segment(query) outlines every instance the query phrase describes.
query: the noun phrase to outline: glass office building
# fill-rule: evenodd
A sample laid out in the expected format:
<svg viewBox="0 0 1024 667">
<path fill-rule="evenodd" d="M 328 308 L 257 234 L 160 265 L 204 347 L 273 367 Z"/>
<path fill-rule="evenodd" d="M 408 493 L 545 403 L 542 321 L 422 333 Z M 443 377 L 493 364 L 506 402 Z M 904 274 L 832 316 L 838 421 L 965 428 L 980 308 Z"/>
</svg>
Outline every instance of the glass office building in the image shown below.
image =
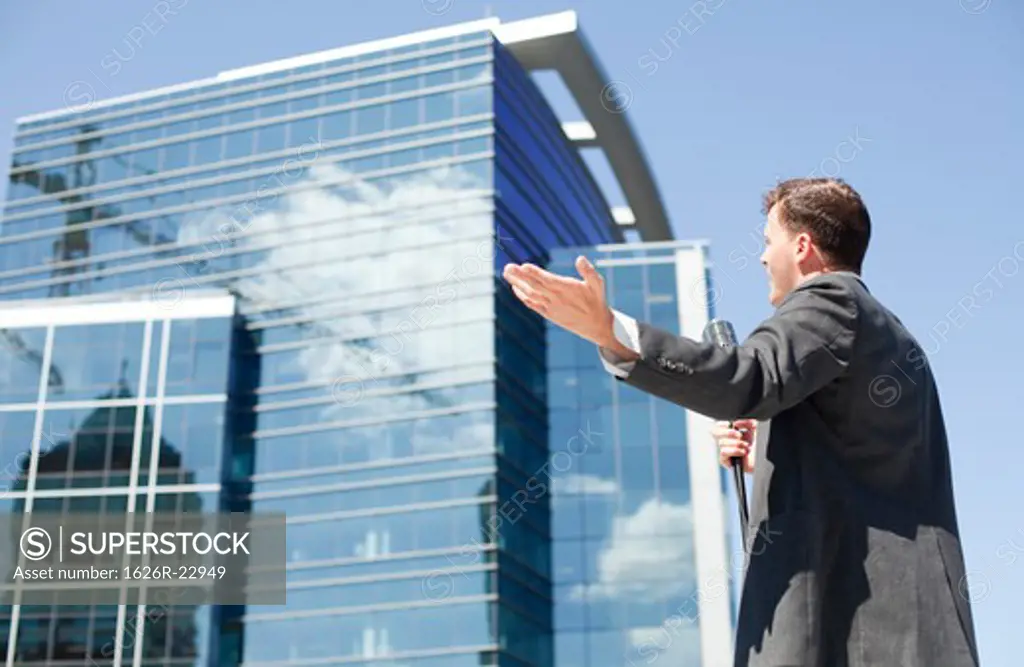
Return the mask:
<svg viewBox="0 0 1024 667">
<path fill-rule="evenodd" d="M 652 178 L 623 110 L 608 104 L 607 81 L 570 12 L 504 24 L 496 18 L 225 72 L 205 80 L 20 120 L 0 233 L 0 422 L 10 511 L 284 511 L 288 516 L 286 606 L 175 608 L 155 617 L 144 606 L 32 608 L 5 597 L 0 609 L 0 653 L 8 665 L 401 665 L 410 667 L 597 665 L 606 632 L 631 628 L 640 645 L 681 592 L 628 615 L 601 621 L 602 602 L 588 602 L 593 622 L 563 626 L 562 536 L 588 551 L 615 536 L 616 517 L 667 510 L 674 520 L 658 547 L 689 550 L 667 566 L 692 589 L 694 558 L 686 515 L 693 492 L 674 472 L 689 439 L 678 436 L 639 462 L 664 485 L 625 490 L 572 533 L 558 504 L 566 487 L 543 483 L 541 471 L 561 470 L 554 442 L 597 394 L 566 404 L 564 380 L 588 367 L 553 363 L 549 346 L 557 338 L 516 300 L 498 276 L 507 261 L 550 262 L 557 249 L 622 243 L 629 226 L 646 241 L 672 237 Z M 557 68 L 586 115 L 589 134 L 560 123 L 530 71 Z M 621 183 L 636 224 L 612 212 L 577 149 L 602 147 Z M 650 582 L 617 590 L 613 555 L 596 577 L 574 581 L 591 589 L 643 596 Z M 682 411 L 661 404 L 647 429 L 686 428 Z M 639 428 L 639 396 L 612 405 Z M 608 465 L 595 450 L 563 455 Z"/>
</svg>

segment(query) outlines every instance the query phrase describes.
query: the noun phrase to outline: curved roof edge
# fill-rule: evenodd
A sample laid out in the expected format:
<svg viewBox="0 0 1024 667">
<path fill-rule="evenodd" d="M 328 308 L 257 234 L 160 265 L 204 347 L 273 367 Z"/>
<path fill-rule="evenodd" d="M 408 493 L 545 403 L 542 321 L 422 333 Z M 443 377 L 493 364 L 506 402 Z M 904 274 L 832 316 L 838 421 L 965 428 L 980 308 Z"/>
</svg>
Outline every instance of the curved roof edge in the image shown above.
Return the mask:
<svg viewBox="0 0 1024 667">
<path fill-rule="evenodd" d="M 607 76 L 580 29 L 576 11 L 567 11 L 498 25 L 492 30 L 495 35 L 527 70 L 554 70 L 558 72 L 593 130 L 594 139 L 587 138 L 586 145 L 602 147 L 636 221 L 635 228 L 645 241 L 667 241 L 674 237 L 657 185 L 643 150 L 625 112 L 630 104 L 621 104 L 615 97 L 617 82 Z"/>
</svg>

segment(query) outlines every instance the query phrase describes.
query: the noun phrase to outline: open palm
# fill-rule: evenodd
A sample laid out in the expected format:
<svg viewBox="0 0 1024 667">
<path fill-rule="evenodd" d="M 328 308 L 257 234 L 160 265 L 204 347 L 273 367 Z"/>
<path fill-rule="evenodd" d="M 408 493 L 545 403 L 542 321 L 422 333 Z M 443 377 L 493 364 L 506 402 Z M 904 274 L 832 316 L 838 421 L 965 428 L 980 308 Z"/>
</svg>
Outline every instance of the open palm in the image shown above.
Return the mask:
<svg viewBox="0 0 1024 667">
<path fill-rule="evenodd" d="M 612 312 L 607 305 L 603 278 L 585 257 L 579 256 L 575 264 L 582 280 L 554 274 L 532 264 L 507 264 L 503 273 L 518 298 L 530 308 L 552 322 L 600 346 L 607 346 L 614 343 Z"/>
</svg>

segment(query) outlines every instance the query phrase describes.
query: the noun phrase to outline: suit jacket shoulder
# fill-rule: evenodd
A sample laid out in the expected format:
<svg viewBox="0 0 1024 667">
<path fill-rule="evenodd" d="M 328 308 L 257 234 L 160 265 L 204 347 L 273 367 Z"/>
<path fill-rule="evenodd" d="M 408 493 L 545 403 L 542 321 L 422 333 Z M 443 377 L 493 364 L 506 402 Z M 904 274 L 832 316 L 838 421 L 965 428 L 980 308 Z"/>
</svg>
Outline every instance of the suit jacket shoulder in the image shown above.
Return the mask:
<svg viewBox="0 0 1024 667">
<path fill-rule="evenodd" d="M 718 419 L 754 418 L 767 419 L 797 404 L 844 373 L 852 358 L 859 329 L 860 303 L 859 281 L 840 275 L 823 275 L 807 281 L 787 295 L 773 315 L 761 323 L 740 346 L 726 350 L 709 343 L 694 341 L 643 323 L 638 325 L 641 358 L 625 381 L 645 391 Z"/>
</svg>

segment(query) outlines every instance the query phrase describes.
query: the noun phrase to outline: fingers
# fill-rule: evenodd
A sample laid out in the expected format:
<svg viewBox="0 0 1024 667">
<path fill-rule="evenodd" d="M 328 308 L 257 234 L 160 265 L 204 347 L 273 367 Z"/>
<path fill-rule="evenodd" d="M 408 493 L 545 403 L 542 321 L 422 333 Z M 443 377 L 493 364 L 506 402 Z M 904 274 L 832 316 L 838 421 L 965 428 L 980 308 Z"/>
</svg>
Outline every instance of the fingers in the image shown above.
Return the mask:
<svg viewBox="0 0 1024 667">
<path fill-rule="evenodd" d="M 729 422 L 723 421 L 718 421 L 713 426 L 711 430 L 712 437 L 713 437 L 717 440 L 723 437 L 730 437 L 729 435 L 733 430 Z"/>
<path fill-rule="evenodd" d="M 577 259 L 575 265 L 578 272 L 588 287 L 603 294 L 603 278 L 590 261 L 586 257 L 581 255 Z"/>
<path fill-rule="evenodd" d="M 511 265 L 504 270 L 505 277 L 517 297 L 530 308 L 543 314 L 551 307 L 551 294 L 543 289 L 538 287 L 537 284 L 525 278 L 522 272 L 511 267 Z"/>
<path fill-rule="evenodd" d="M 552 273 L 532 264 L 524 264 L 520 265 L 510 264 L 505 267 L 504 276 L 510 280 L 514 278 L 527 283 L 536 290 L 543 293 L 558 293 L 581 284 L 577 280 Z"/>
<path fill-rule="evenodd" d="M 715 423 L 711 430 L 712 437 L 718 440 L 724 438 L 742 438 L 748 442 L 752 442 L 756 428 L 757 420 L 745 419 L 730 422 L 724 421 L 719 421 Z"/>
<path fill-rule="evenodd" d="M 752 441 L 750 432 L 745 432 L 730 428 L 727 423 L 726 425 L 719 427 L 712 428 L 712 436 L 720 447 L 726 441 L 733 441 L 742 442 L 749 446 Z"/>
<path fill-rule="evenodd" d="M 550 311 L 550 303 L 542 297 L 533 296 L 531 290 L 527 287 L 522 289 L 513 283 L 512 288 L 515 295 L 528 307 L 543 316 L 547 316 Z"/>
<path fill-rule="evenodd" d="M 732 467 L 732 459 L 738 457 L 742 459 L 744 470 L 750 472 L 752 465 L 749 458 L 752 448 L 752 435 L 756 420 L 737 420 L 731 423 L 727 421 L 717 421 L 710 431 L 719 449 L 719 462 L 725 467 Z M 748 429 L 744 433 L 739 429 Z"/>
<path fill-rule="evenodd" d="M 724 439 L 719 442 L 719 450 L 720 456 L 727 458 L 745 456 L 750 453 L 751 446 L 741 439 Z"/>
<path fill-rule="evenodd" d="M 739 457 L 745 462 L 750 454 L 750 448 L 743 445 L 739 445 L 732 447 L 724 447 L 718 450 L 718 460 L 727 468 L 732 466 L 732 459 Z"/>
</svg>

